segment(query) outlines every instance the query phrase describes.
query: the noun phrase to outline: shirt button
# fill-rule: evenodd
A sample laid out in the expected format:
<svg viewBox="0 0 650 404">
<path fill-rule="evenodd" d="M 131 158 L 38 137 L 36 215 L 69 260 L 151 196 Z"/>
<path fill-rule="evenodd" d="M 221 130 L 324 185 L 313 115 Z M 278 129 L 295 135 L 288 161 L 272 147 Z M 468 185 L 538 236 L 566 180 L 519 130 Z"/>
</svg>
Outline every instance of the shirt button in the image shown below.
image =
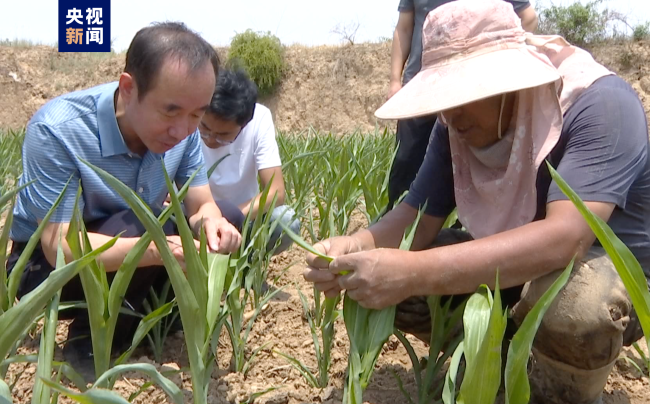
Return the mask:
<svg viewBox="0 0 650 404">
<path fill-rule="evenodd" d="M 137 191 L 137 192 L 141 194 L 141 192 L 142 194 L 144 190 L 143 187 L 139 187 Z"/>
</svg>

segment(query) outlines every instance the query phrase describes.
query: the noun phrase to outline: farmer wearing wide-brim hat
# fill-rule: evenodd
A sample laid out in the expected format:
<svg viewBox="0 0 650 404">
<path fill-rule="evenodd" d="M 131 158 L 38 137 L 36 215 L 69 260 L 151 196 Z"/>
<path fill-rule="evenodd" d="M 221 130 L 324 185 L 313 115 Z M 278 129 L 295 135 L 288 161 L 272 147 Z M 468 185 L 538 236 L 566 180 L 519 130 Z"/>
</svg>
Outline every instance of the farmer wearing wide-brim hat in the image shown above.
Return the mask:
<svg viewBox="0 0 650 404">
<path fill-rule="evenodd" d="M 525 34 L 511 5 L 497 0 L 459 0 L 440 7 L 429 14 L 423 29 L 422 71 L 375 113 L 381 119 L 399 119 L 437 113 L 440 118 L 433 131 L 424 162 L 404 201 L 370 228 L 350 236 L 330 238 L 315 245 L 319 251 L 337 258 L 329 264 L 310 254 L 305 278 L 330 296 L 345 288 L 350 297 L 371 308 L 382 308 L 399 303 L 395 325 L 426 340 L 430 328 L 427 305 L 417 296 L 466 294 L 474 292 L 480 284 L 494 285 L 497 267 L 505 303 L 511 308 L 514 321 L 518 325 L 539 297 L 576 255 L 576 264 L 568 283 L 545 315 L 534 344 L 534 400 L 547 403 L 598 403 L 608 376 L 623 345 L 629 345 L 642 336 L 640 325 L 618 274 L 578 210 L 552 182 L 544 160 L 548 160 L 595 214 L 604 219 L 636 256 L 648 277 L 650 273 L 650 169 L 648 133 L 644 109 L 636 93 L 626 82 L 596 62 L 586 51 L 571 46 L 563 38 Z M 405 230 L 426 202 L 426 209 L 413 244 L 414 251 L 396 251 Z M 455 209 L 467 231 L 441 230 L 445 219 Z"/>
</svg>

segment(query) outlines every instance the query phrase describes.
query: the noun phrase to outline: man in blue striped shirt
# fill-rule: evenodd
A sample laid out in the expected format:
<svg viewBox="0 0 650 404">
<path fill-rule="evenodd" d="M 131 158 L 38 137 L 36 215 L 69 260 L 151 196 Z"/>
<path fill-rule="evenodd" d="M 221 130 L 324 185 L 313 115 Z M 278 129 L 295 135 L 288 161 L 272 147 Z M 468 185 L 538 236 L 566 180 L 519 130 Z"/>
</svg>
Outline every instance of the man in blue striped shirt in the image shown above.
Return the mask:
<svg viewBox="0 0 650 404">
<path fill-rule="evenodd" d="M 28 263 L 20 283 L 19 297 L 31 291 L 49 275 L 55 263 L 60 230 L 65 236 L 72 218 L 78 187 L 83 188 L 79 204 L 93 247 L 98 247 L 120 232 L 126 231 L 113 247 L 101 255 L 99 259 L 109 274 L 116 271 L 144 232 L 144 228 L 121 197 L 80 159 L 85 160 L 109 172 L 134 190 L 155 211 L 160 209 L 167 193 L 163 167 L 179 187 L 198 169 L 184 202 L 189 222 L 197 235 L 202 225 L 206 231 L 209 247 L 216 252 L 227 253 L 238 249 L 241 235 L 221 214 L 211 195 L 207 179 L 197 126 L 212 98 L 219 62 L 216 52 L 204 39 L 181 24 L 163 23 L 141 29 L 135 36 L 127 52 L 125 68 L 118 81 L 64 95 L 47 102 L 27 124 L 23 153 L 23 174 L 19 183 L 36 182 L 19 192 L 11 234 L 14 244 L 7 268 L 11 270 L 30 237 L 70 180 L 62 201 L 54 213 L 40 238 L 41 242 Z M 152 243 L 140 262 L 125 298 L 127 305 L 139 310 L 151 286 L 162 285 L 167 278 L 159 252 Z M 87 312 L 81 311 L 74 315 L 75 320 L 69 329 L 69 338 L 88 334 Z M 62 300 L 80 300 L 84 298 L 78 276 L 63 289 Z M 172 225 L 168 223 L 166 230 L 172 251 L 183 267 L 183 249 Z M 74 355 L 92 359 L 89 338 L 67 350 Z M 124 317 L 118 329 L 134 331 L 133 317 Z M 67 260 L 73 259 L 70 249 L 63 237 L 62 244 Z M 129 342 L 132 333 L 124 332 L 123 342 Z"/>
</svg>

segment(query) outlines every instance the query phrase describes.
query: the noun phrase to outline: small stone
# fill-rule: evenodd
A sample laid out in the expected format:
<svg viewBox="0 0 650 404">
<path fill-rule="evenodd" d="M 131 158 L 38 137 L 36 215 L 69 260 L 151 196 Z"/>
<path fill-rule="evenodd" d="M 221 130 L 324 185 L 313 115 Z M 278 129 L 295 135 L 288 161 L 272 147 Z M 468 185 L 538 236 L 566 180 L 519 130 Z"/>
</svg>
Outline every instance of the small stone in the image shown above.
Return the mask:
<svg viewBox="0 0 650 404">
<path fill-rule="evenodd" d="M 639 84 L 643 91 L 649 94 L 650 94 L 650 77 L 648 76 L 641 78 L 640 82 Z"/>
<path fill-rule="evenodd" d="M 333 386 L 328 386 L 330 387 L 325 388 L 321 394 L 321 401 L 323 401 L 323 402 L 331 399 L 334 398 L 335 390 Z"/>
<path fill-rule="evenodd" d="M 307 340 L 302 343 L 302 348 L 305 348 L 313 344 L 313 340 Z"/>
<path fill-rule="evenodd" d="M 171 370 L 180 371 L 180 368 L 177 363 L 171 362 L 167 363 L 164 363 L 161 367 L 165 370 Z"/>
<path fill-rule="evenodd" d="M 217 390 L 221 392 L 225 392 L 228 391 L 228 385 L 224 384 L 222 384 L 217 387 Z"/>
</svg>

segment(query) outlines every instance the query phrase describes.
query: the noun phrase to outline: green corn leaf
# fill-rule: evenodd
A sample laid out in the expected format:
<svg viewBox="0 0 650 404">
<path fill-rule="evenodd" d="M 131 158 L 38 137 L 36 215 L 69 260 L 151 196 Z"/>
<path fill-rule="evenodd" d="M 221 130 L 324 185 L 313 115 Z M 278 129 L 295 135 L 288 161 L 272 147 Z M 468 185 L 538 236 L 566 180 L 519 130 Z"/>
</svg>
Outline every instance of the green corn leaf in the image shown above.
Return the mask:
<svg viewBox="0 0 650 404">
<path fill-rule="evenodd" d="M 37 181 L 33 180 L 29 182 L 7 192 L 2 195 L 0 195 L 0 208 L 2 208 L 8 201 L 12 199 L 22 190 Z"/>
<path fill-rule="evenodd" d="M 11 303 L 15 301 L 17 292 L 18 286 L 26 265 L 36 247 L 40 242 L 40 238 L 43 231 L 48 224 L 50 218 L 53 214 L 62 200 L 66 192 L 70 180 L 68 180 L 63 189 L 46 215 L 30 238 L 14 267 L 8 280 L 8 296 L 7 301 Z"/>
<path fill-rule="evenodd" d="M 50 389 L 42 383 L 42 378 L 50 378 L 52 371 L 52 366 L 56 333 L 56 329 L 58 317 L 58 305 L 60 297 L 60 291 L 53 298 L 46 308 L 46 317 L 41 337 L 39 353 L 39 359 L 37 367 L 37 373 L 32 398 L 32 403 L 37 404 L 41 403 L 45 404 L 49 402 L 50 394 Z"/>
<path fill-rule="evenodd" d="M 579 197 L 547 161 L 547 165 L 553 179 L 561 190 L 574 204 L 583 216 L 601 244 L 611 259 L 629 294 L 646 339 L 646 343 L 650 346 L 650 292 L 648 288 L 648 282 L 642 269 L 636 258 L 629 249 L 613 232 L 606 222 L 592 212 L 588 208 Z"/>
<path fill-rule="evenodd" d="M 350 349 L 348 375 L 348 383 L 344 391 L 344 404 L 362 404 L 362 391 L 367 387 L 373 372 L 375 364 L 383 346 L 393 332 L 396 307 L 392 306 L 381 310 L 374 310 L 364 308 L 346 294 L 344 298 L 343 313 L 344 320 L 350 341 Z M 414 222 L 407 230 L 400 245 L 400 249 L 409 251 L 423 212 L 426 207 L 420 209 Z"/>
<path fill-rule="evenodd" d="M 13 204 L 11 204 L 5 220 L 4 226 L 0 235 L 0 314 L 5 312 L 10 307 L 7 285 L 7 271 L 6 264 L 8 256 L 7 255 L 7 250 L 10 232 L 13 222 Z"/>
<path fill-rule="evenodd" d="M 180 266 L 172 253 L 163 230 L 160 224 L 140 197 L 130 188 L 105 171 L 85 161 L 81 160 L 92 169 L 108 184 L 115 189 L 129 205 L 151 236 L 161 256 L 167 271 L 176 296 L 181 317 L 184 327 L 187 348 L 194 389 L 194 403 L 199 404 L 206 402 L 204 381 L 206 368 L 202 355 L 202 348 L 204 344 L 205 323 L 196 319 L 205 318 L 205 305 L 201 311 L 194 292 Z M 207 288 L 207 280 L 200 289 Z M 173 186 L 169 191 L 173 194 Z M 176 202 L 172 202 L 173 207 Z M 199 289 L 197 293 L 202 293 Z"/>
<path fill-rule="evenodd" d="M 52 389 L 60 393 L 81 404 L 129 404 L 129 402 L 118 394 L 110 390 L 98 389 L 90 389 L 83 393 L 75 392 L 49 380 L 43 380 L 43 383 Z"/>
<path fill-rule="evenodd" d="M 12 404 L 12 400 L 11 393 L 9 387 L 4 380 L 0 379 L 0 404 Z"/>
<path fill-rule="evenodd" d="M 486 285 L 482 285 L 477 293 L 470 297 L 466 307 L 464 316 L 466 337 L 464 348 L 467 366 L 465 376 L 461 385 L 458 403 L 465 404 L 493 404 L 501 384 L 501 354 L 502 342 L 505 331 L 507 319 L 507 312 L 502 309 L 498 277 L 497 275 L 494 297 L 492 301 L 490 290 Z M 476 322 L 483 329 L 484 319 L 478 316 L 488 316 L 487 326 L 482 336 L 473 330 Z M 485 311 L 486 306 L 489 307 L 489 312 Z"/>
<path fill-rule="evenodd" d="M 506 404 L 527 404 L 530 399 L 530 387 L 527 375 L 527 366 L 531 349 L 535 336 L 545 314 L 557 295 L 566 284 L 570 276 L 574 263 L 573 259 L 560 276 L 554 281 L 552 285 L 542 296 L 526 316 L 509 345 L 505 373 Z"/>
<path fill-rule="evenodd" d="M 0 358 L 5 358 L 15 342 L 26 329 L 31 325 L 33 320 L 42 312 L 47 304 L 58 291 L 83 268 L 91 261 L 115 244 L 117 236 L 102 246 L 87 254 L 82 258 L 74 261 L 59 269 L 52 271 L 46 280 L 28 294 L 22 297 L 18 304 L 12 307 L 0 317 L 0 329 L 4 331 L 0 335 Z"/>
<path fill-rule="evenodd" d="M 112 368 L 99 377 L 90 391 L 95 390 L 97 386 L 100 386 L 110 379 L 127 372 L 137 372 L 145 374 L 153 380 L 172 400 L 176 404 L 182 404 L 184 401 L 183 394 L 179 387 L 170 380 L 157 371 L 156 367 L 150 364 L 142 363 L 135 364 L 119 365 Z"/>
<path fill-rule="evenodd" d="M 294 357 L 279 351 L 273 350 L 273 352 L 283 357 L 300 373 L 310 386 L 314 388 L 323 388 L 319 384 L 318 380 L 312 371 L 308 368 L 302 362 L 298 360 Z"/>
<path fill-rule="evenodd" d="M 445 380 L 442 397 L 444 404 L 454 404 L 456 401 L 456 381 L 459 365 L 464 352 L 464 343 L 462 340 L 457 347 L 453 354 L 452 359 L 445 377 Z"/>
<path fill-rule="evenodd" d="M 292 241 L 305 250 L 329 262 L 333 261 L 335 258 L 324 255 L 316 250 L 308 243 L 298 235 L 293 232 L 290 228 L 280 221 L 279 224 L 282 228 L 285 233 L 290 237 Z"/>
<path fill-rule="evenodd" d="M 227 272 L 228 272 L 229 256 L 221 254 L 211 254 L 213 253 L 207 255 L 208 267 L 208 292 L 207 315 L 206 319 L 209 329 L 210 334 L 213 333 L 222 310 L 221 305 L 221 299 L 223 294 Z"/>
<path fill-rule="evenodd" d="M 207 176 L 209 179 L 212 175 L 214 171 L 223 160 L 232 154 L 229 153 L 227 154 L 216 161 L 207 171 Z"/>
<path fill-rule="evenodd" d="M 75 387 L 83 392 L 87 390 L 86 383 L 84 380 L 68 363 L 64 362 L 53 361 L 52 365 L 58 369 L 58 373 L 65 376 L 67 378 L 73 383 Z M 14 355 L 16 356 L 11 356 L 1 362 L 1 366 L 9 366 L 10 364 L 21 363 L 32 363 L 37 364 L 39 360 L 39 355 Z"/>
<path fill-rule="evenodd" d="M 416 353 L 413 347 L 408 340 L 404 334 L 400 330 L 395 329 L 394 334 L 403 345 L 411 361 L 412 366 L 415 379 L 416 385 L 417 390 L 420 391 L 422 386 L 421 369 L 420 363 Z"/>
<path fill-rule="evenodd" d="M 160 161 L 164 172 L 166 181 L 175 215 L 177 219 L 177 225 L 182 242 L 186 265 L 186 275 L 197 302 L 199 310 L 199 318 L 206 318 L 205 312 L 207 305 L 207 276 L 206 269 L 202 266 L 200 258 L 195 246 L 194 237 L 192 232 L 182 210 L 180 202 L 173 188 L 174 188 L 165 168 L 164 162 Z M 202 326 L 198 329 L 204 332 L 205 328 L 203 321 L 201 322 Z"/>
<path fill-rule="evenodd" d="M 45 313 L 45 318 L 43 327 L 38 355 L 38 361 L 36 377 L 33 390 L 32 399 L 32 404 L 48 404 L 50 397 L 50 389 L 42 383 L 42 379 L 51 377 L 52 371 L 52 365 L 54 354 L 56 334 L 56 330 L 58 321 L 58 309 L 61 291 L 54 295 L 54 296 L 46 308 Z M 56 268 L 61 268 L 65 266 L 65 257 L 61 242 L 61 235 L 60 233 L 57 251 Z"/>
<path fill-rule="evenodd" d="M 110 366 L 111 344 L 106 341 L 106 323 L 105 319 L 106 303 L 105 297 L 108 293 L 108 285 L 103 282 L 106 276 L 105 271 L 102 275 L 99 265 L 93 259 L 84 270 L 80 271 L 79 276 L 87 303 L 87 311 L 89 319 L 95 369 L 95 374 L 99 375 L 106 371 Z M 83 256 L 85 251 L 90 251 L 91 249 L 79 204 L 82 193 L 81 185 L 78 186 L 72 215 L 66 237 L 67 243 L 74 258 L 78 259 Z"/>
<path fill-rule="evenodd" d="M 137 268 L 138 264 L 145 253 L 152 240 L 148 230 L 140 238 L 134 247 L 127 254 L 123 262 L 113 278 L 108 296 L 108 317 L 106 329 L 106 340 L 112 342 L 119 313 L 124 313 L 125 309 L 121 306 L 129 284 Z M 181 188 L 178 193 L 178 199 L 183 200 L 189 189 L 189 187 L 199 170 L 197 169 L 190 177 Z M 172 206 L 168 205 L 159 216 L 158 222 L 161 226 L 172 216 Z M 150 325 L 153 326 L 156 322 L 150 318 L 148 321 L 142 321 L 139 325 L 136 331 L 136 335 Z M 121 356 L 118 360 L 124 361 L 132 353 L 131 349 Z M 147 335 L 148 330 L 141 335 Z M 141 342 L 138 340 L 136 346 Z M 109 387 L 113 385 L 112 380 Z M 115 362 L 118 364 L 123 362 Z"/>
<path fill-rule="evenodd" d="M 125 362 L 139 345 L 153 327 L 157 324 L 165 317 L 172 313 L 172 310 L 175 304 L 175 300 L 162 305 L 155 310 L 148 314 L 143 318 L 141 320 L 133 336 L 131 345 L 119 358 L 115 360 L 115 365 L 119 365 Z"/>
</svg>

